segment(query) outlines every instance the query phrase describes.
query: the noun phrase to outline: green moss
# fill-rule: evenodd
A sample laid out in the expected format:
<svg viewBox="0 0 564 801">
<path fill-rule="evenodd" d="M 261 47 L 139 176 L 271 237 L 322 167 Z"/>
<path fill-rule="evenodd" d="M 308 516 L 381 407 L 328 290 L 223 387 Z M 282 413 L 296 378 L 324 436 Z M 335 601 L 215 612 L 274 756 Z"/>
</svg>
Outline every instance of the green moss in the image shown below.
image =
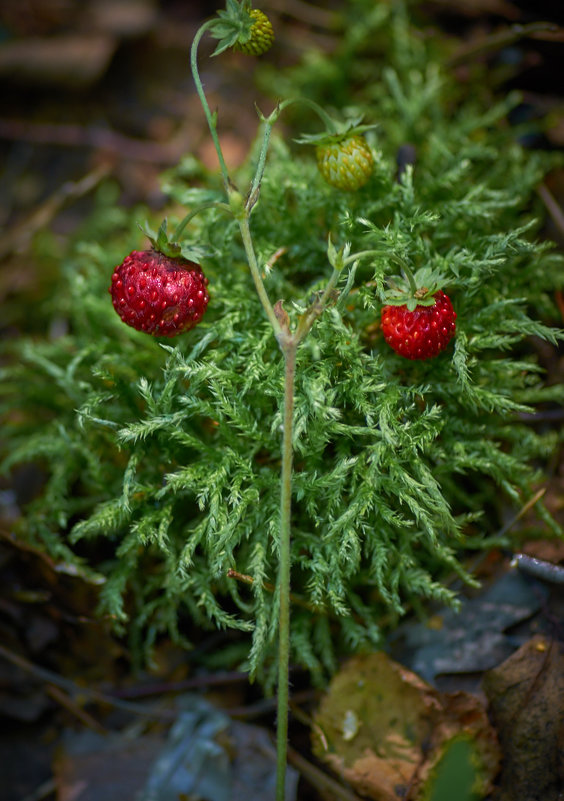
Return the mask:
<svg viewBox="0 0 564 801">
<path fill-rule="evenodd" d="M 319 678 L 334 669 L 336 656 L 380 644 L 384 619 L 391 623 L 420 598 L 454 604 L 457 598 L 440 580 L 453 572 L 471 582 L 459 558 L 470 548 L 486 548 L 497 539 L 499 501 L 521 507 L 529 498 L 556 440 L 527 426 L 520 416 L 540 403 L 562 402 L 562 386 L 546 386 L 536 358 L 535 341 L 559 342 L 553 294 L 563 284 L 562 258 L 538 238 L 542 213 L 535 190 L 550 165 L 545 155 L 523 150 L 505 120 L 514 99 L 491 106 L 466 99 L 396 3 L 371 16 L 379 45 L 369 54 L 359 25 L 351 25 L 331 60 L 318 55 L 280 78 L 293 94 L 309 86 L 314 99 L 321 100 L 337 63 L 341 82 L 333 101 L 349 99 L 378 129 L 367 134 L 378 158 L 374 178 L 356 194 L 328 188 L 318 173 L 313 152 L 275 134 L 251 228 L 261 265 L 278 256 L 264 279 L 271 298 L 283 298 L 292 323 L 329 276 L 327 237 L 356 251 L 381 251 L 342 275 L 339 300 L 319 320 L 298 353 L 293 524 L 293 658 Z M 204 249 L 211 300 L 202 325 L 171 343 L 159 342 L 125 327 L 114 312 L 107 290 L 112 270 L 132 248 L 145 246 L 136 226 L 140 214 L 120 209 L 105 188 L 91 220 L 66 247 L 58 290 L 49 302 L 50 315 L 67 323 L 67 335 L 18 341 L 2 381 L 8 450 L 3 469 L 33 460 L 45 466 L 48 478 L 42 495 L 27 508 L 18 533 L 58 558 L 85 563 L 106 577 L 100 607 L 137 641 L 149 644 L 164 630 L 181 640 L 188 625 L 234 627 L 250 635 L 249 667 L 263 679 L 271 678 L 275 655 L 277 555 L 282 377 L 282 357 L 252 285 L 235 222 L 214 207 L 201 212 L 188 227 L 190 243 Z M 458 331 L 453 345 L 435 360 L 408 363 L 388 349 L 377 329 L 385 281 L 398 271 L 391 254 L 438 276 L 456 308 Z M 172 199 L 191 209 L 218 196 L 215 177 L 198 190 L 181 169 L 167 173 L 166 187 Z M 399 183 L 395 176 L 398 146 L 414 142 L 418 158 Z M 355 75 L 368 58 L 376 80 L 360 87 Z M 254 147 L 236 182 L 243 187 L 257 155 Z M 318 123 L 303 113 L 299 123 L 313 131 Z M 229 569 L 251 577 L 252 583 L 229 578 Z M 558 529 L 540 505 L 536 505 L 547 526 Z"/>
</svg>

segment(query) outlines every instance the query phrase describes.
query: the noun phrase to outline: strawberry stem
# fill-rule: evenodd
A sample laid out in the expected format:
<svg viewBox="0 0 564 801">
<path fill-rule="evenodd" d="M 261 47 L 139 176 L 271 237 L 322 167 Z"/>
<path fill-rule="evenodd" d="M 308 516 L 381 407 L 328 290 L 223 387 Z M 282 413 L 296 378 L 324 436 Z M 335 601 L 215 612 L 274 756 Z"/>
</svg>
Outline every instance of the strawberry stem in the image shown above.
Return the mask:
<svg viewBox="0 0 564 801">
<path fill-rule="evenodd" d="M 334 135 L 338 133 L 338 129 L 336 123 L 322 107 L 314 101 L 305 97 L 298 97 L 286 101 L 284 105 L 285 106 L 295 103 L 303 103 L 314 111 L 319 117 L 325 125 L 328 134 Z"/>
<path fill-rule="evenodd" d="M 413 273 L 410 267 L 402 260 L 401 265 L 409 284 L 412 295 L 415 299 L 418 289 Z"/>
<path fill-rule="evenodd" d="M 226 192 L 229 190 L 229 177 L 228 170 L 223 155 L 217 132 L 216 118 L 211 112 L 204 92 L 199 73 L 197 62 L 197 52 L 200 41 L 206 31 L 215 24 L 215 20 L 212 19 L 203 24 L 197 32 L 192 43 L 190 61 L 192 74 L 194 81 L 208 124 L 213 143 L 217 153 Z"/>
<path fill-rule="evenodd" d="M 209 208 L 216 207 L 230 212 L 229 205 L 215 201 L 211 201 L 201 205 L 196 209 L 192 211 L 183 218 L 176 227 L 171 237 L 172 242 L 177 242 L 181 236 L 189 222 L 200 212 Z"/>
</svg>

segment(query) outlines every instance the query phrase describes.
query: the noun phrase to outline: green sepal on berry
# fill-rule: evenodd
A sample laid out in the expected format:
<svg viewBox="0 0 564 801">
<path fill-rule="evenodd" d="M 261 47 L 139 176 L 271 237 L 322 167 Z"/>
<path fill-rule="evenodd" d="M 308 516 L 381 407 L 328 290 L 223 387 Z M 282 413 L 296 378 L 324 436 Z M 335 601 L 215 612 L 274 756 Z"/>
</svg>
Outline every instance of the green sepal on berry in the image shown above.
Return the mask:
<svg viewBox="0 0 564 801">
<path fill-rule="evenodd" d="M 405 275 L 395 275 L 387 278 L 388 288 L 380 290 L 380 296 L 383 303 L 392 306 L 400 306 L 405 305 L 409 311 L 413 311 L 417 306 L 434 306 L 434 295 L 445 286 L 444 275 L 428 267 L 421 268 L 413 274 L 404 264 Z"/>
<path fill-rule="evenodd" d="M 167 226 L 168 228 L 166 217 L 161 224 L 157 232 L 150 228 L 148 223 L 138 226 L 149 240 L 154 250 L 169 258 L 174 259 L 182 258 L 191 261 L 199 263 L 211 254 L 203 248 L 199 246 L 185 242 L 181 243 L 175 240 L 174 236 L 168 233 Z"/>
<path fill-rule="evenodd" d="M 422 268 L 414 274 L 404 265 L 405 276 L 389 279 L 389 289 L 381 293 L 385 304 L 381 313 L 381 326 L 385 340 L 392 349 L 405 358 L 413 360 L 424 360 L 435 357 L 445 350 L 456 331 L 456 315 L 450 299 L 440 287 L 444 283 L 439 274 L 428 268 Z"/>
<path fill-rule="evenodd" d="M 328 123 L 327 130 L 319 134 L 304 135 L 295 141 L 301 144 L 307 144 L 315 146 L 317 163 L 320 172 L 327 183 L 336 188 L 347 191 L 355 191 L 365 185 L 371 177 L 374 167 L 374 159 L 371 148 L 363 135 L 365 131 L 376 127 L 376 125 L 360 125 L 361 118 L 356 118 L 340 124 L 334 121 L 325 114 Z"/>
<path fill-rule="evenodd" d="M 212 22 L 209 29 L 212 36 L 220 41 L 212 55 L 215 56 L 230 48 L 249 55 L 259 56 L 269 50 L 274 41 L 274 33 L 272 25 L 264 12 L 252 8 L 250 0 L 226 0 L 226 8 L 217 12 L 218 19 Z"/>
</svg>

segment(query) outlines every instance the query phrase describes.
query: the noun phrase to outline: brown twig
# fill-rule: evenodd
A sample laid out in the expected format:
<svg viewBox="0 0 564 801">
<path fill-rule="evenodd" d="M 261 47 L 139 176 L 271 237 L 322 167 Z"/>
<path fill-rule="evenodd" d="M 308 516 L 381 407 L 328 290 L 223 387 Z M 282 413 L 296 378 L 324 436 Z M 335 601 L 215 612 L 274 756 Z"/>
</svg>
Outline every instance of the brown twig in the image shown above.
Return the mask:
<svg viewBox="0 0 564 801">
<path fill-rule="evenodd" d="M 54 145 L 70 147 L 88 147 L 107 152 L 128 160 L 168 165 L 177 163 L 182 152 L 175 142 L 162 144 L 155 142 L 128 137 L 110 129 L 92 126 L 82 126 L 74 124 L 54 123 L 33 123 L 18 119 L 0 119 L 0 138 L 44 145 Z"/>
<path fill-rule="evenodd" d="M 290 706 L 292 716 L 301 723 L 311 730 L 316 732 L 325 750 L 328 751 L 329 747 L 326 735 L 321 726 L 298 706 L 296 696 L 293 696 Z"/>
<path fill-rule="evenodd" d="M 55 780 L 51 778 L 43 782 L 30 793 L 20 800 L 22 801 L 41 801 L 49 796 L 54 795 L 57 788 Z"/>
<path fill-rule="evenodd" d="M 128 687 L 112 691 L 112 698 L 135 698 L 156 696 L 168 693 L 173 693 L 219 686 L 241 682 L 248 681 L 248 674 L 240 671 L 231 671 L 217 674 L 208 674 L 174 682 L 162 682 L 140 686 Z"/>
<path fill-rule="evenodd" d="M 524 25 L 516 24 L 495 33 L 482 37 L 460 47 L 450 58 L 448 63 L 451 67 L 472 59 L 476 56 L 482 55 L 508 46 L 524 38 L 547 33 L 554 34 L 560 32 L 559 26 L 549 22 L 535 22 Z"/>
<path fill-rule="evenodd" d="M 107 730 L 92 716 L 87 712 L 70 696 L 54 684 L 49 684 L 46 689 L 48 695 L 80 721 L 87 727 L 98 733 L 103 735 L 107 734 Z"/>
<path fill-rule="evenodd" d="M 244 720 L 255 719 L 272 713 L 276 709 L 277 701 L 275 697 L 268 697 L 249 704 L 234 707 L 230 707 L 225 710 L 230 717 Z M 293 710 L 293 704 L 304 703 L 311 703 L 317 694 L 314 690 L 308 689 L 293 694 L 290 706 Z"/>
<path fill-rule="evenodd" d="M 98 167 L 76 182 L 67 181 L 57 190 L 28 217 L 5 235 L 0 243 L 0 260 L 13 253 L 25 251 L 29 245 L 34 233 L 47 226 L 65 205 L 82 197 L 94 190 L 104 178 L 108 176 L 111 170 L 110 166 L 106 164 Z"/>
<path fill-rule="evenodd" d="M 82 696 L 90 701 L 119 708 L 134 714 L 163 720 L 174 721 L 178 715 L 172 710 L 149 708 L 143 705 L 120 700 L 109 695 L 87 687 L 82 687 L 50 670 L 34 664 L 0 644 L 0 656 L 48 685 L 56 686 L 71 695 Z"/>
<path fill-rule="evenodd" d="M 311 785 L 321 792 L 325 792 L 338 801 L 361 801 L 358 795 L 335 780 L 319 768 L 312 764 L 291 747 L 288 747 L 288 760 Z"/>
<path fill-rule="evenodd" d="M 564 214 L 560 206 L 546 184 L 542 183 L 537 187 L 537 192 L 541 198 L 553 222 L 562 236 L 564 236 Z"/>
<path fill-rule="evenodd" d="M 291 593 L 290 598 L 291 603 L 295 606 L 307 609 L 311 612 L 317 612 L 321 614 L 326 614 L 326 612 L 318 610 L 311 604 L 302 598 Z M 229 569 L 226 574 L 228 578 L 232 578 L 243 583 L 250 585 L 254 584 L 254 578 L 247 574 L 243 574 L 233 569 Z M 269 582 L 263 582 L 263 588 L 269 592 L 274 594 L 275 586 Z"/>
</svg>

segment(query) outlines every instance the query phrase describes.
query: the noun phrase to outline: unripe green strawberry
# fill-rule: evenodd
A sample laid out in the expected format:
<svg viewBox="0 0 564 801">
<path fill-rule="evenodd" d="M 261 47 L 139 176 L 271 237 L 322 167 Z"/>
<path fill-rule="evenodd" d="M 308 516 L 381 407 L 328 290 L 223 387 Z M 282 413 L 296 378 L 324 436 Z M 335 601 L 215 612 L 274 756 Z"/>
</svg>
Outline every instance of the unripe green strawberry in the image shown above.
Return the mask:
<svg viewBox="0 0 564 801">
<path fill-rule="evenodd" d="M 154 250 L 144 251 L 133 251 L 114 271 L 110 288 L 114 308 L 124 322 L 137 330 L 156 336 L 172 337 L 189 330 L 199 323 L 206 309 L 209 299 L 207 288 L 208 281 L 199 265 L 181 257 L 172 258 Z"/>
<path fill-rule="evenodd" d="M 272 25 L 267 16 L 261 10 L 253 9 L 248 12 L 253 21 L 251 28 L 250 37 L 246 42 L 237 41 L 232 48 L 248 55 L 259 56 L 269 50 L 273 43 L 274 39 L 274 33 Z"/>
<path fill-rule="evenodd" d="M 439 289 L 433 296 L 435 303 L 431 305 L 417 305 L 412 312 L 404 305 L 387 305 L 383 307 L 381 317 L 381 327 L 386 341 L 397 353 L 406 358 L 414 360 L 423 360 L 437 356 L 445 349 L 456 332 L 456 315 L 449 297 Z"/>
<path fill-rule="evenodd" d="M 365 185 L 373 172 L 374 160 L 370 147 L 363 136 L 357 133 L 337 141 L 319 144 L 316 149 L 317 164 L 322 175 L 329 184 L 341 190 L 354 191 Z"/>
</svg>

